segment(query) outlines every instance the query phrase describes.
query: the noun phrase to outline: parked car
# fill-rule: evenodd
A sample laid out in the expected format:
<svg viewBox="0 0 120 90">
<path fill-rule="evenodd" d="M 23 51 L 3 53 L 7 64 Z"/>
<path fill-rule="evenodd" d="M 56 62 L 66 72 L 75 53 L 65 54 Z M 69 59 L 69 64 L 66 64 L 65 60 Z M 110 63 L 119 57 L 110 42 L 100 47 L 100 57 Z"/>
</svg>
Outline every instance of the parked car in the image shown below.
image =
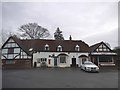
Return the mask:
<svg viewBox="0 0 120 90">
<path fill-rule="evenodd" d="M 99 72 L 99 67 L 94 64 L 90 61 L 86 61 L 81 65 L 81 69 L 89 72 Z"/>
</svg>

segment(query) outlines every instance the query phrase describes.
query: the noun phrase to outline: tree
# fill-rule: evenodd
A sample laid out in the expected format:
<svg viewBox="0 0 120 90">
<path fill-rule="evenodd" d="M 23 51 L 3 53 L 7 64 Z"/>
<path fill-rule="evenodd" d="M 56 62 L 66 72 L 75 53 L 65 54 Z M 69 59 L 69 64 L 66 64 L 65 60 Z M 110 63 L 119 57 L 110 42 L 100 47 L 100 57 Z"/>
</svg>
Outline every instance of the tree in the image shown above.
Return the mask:
<svg viewBox="0 0 120 90">
<path fill-rule="evenodd" d="M 120 58 L 120 46 L 116 47 L 112 50 L 116 53 L 117 53 L 117 54 Z"/>
<path fill-rule="evenodd" d="M 117 53 L 117 57 L 116 61 L 118 68 L 119 71 L 120 69 L 120 46 L 116 47 L 112 50 L 116 53 Z"/>
<path fill-rule="evenodd" d="M 55 41 L 56 40 L 64 40 L 64 38 L 62 32 L 61 30 L 60 32 L 59 26 L 54 34 Z"/>
<path fill-rule="evenodd" d="M 5 30 L 7 29 L 2 29 L 0 37 L 1 37 L 1 41 L 0 39 L 1 44 L 4 44 L 9 37 L 15 35 L 13 31 Z"/>
<path fill-rule="evenodd" d="M 30 23 L 20 26 L 19 31 L 23 32 L 20 34 L 21 37 L 31 39 L 36 39 L 45 38 L 49 36 L 50 34 L 48 30 L 47 29 L 40 26 L 36 23 Z"/>
</svg>

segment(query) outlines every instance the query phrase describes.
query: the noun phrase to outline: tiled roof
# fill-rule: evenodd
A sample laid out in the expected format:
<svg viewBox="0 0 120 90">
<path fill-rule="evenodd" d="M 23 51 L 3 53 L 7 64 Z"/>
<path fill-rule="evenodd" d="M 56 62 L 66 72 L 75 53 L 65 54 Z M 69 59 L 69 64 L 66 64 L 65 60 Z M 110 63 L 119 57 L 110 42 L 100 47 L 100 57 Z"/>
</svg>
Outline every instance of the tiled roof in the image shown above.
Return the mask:
<svg viewBox="0 0 120 90">
<path fill-rule="evenodd" d="M 45 51 L 45 45 L 48 44 L 49 46 L 49 51 L 57 51 L 57 48 L 60 44 L 62 47 L 62 51 L 65 52 L 65 51 L 68 52 L 75 52 L 75 46 L 78 45 L 79 45 L 80 49 L 79 53 L 80 52 L 88 52 L 89 51 L 89 47 L 88 44 L 87 44 L 84 42 L 80 40 L 50 40 L 46 39 L 48 40 L 44 39 L 26 39 L 22 40 L 15 37 L 11 37 L 17 42 L 15 43 L 19 43 L 18 44 L 26 53 L 30 54 L 29 51 L 30 48 L 33 48 L 33 52 L 34 51 L 40 52 Z"/>
<path fill-rule="evenodd" d="M 90 47 L 90 52 L 92 52 L 100 46 L 102 42 L 95 44 L 91 46 Z"/>
</svg>

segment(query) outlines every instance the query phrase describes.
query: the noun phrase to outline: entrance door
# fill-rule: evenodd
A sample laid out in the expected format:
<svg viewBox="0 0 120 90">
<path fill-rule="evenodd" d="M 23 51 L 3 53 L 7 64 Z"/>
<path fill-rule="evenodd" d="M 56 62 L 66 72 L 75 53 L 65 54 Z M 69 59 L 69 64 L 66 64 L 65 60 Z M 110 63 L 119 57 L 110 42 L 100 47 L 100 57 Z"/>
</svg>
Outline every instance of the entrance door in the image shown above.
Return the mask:
<svg viewBox="0 0 120 90">
<path fill-rule="evenodd" d="M 37 66 L 37 62 L 34 62 L 34 68 L 38 67 Z"/>
<path fill-rule="evenodd" d="M 54 61 L 54 66 L 57 66 L 57 58 L 55 56 Z"/>
<path fill-rule="evenodd" d="M 76 67 L 76 58 L 72 58 L 72 65 L 70 66 L 75 67 Z"/>
</svg>

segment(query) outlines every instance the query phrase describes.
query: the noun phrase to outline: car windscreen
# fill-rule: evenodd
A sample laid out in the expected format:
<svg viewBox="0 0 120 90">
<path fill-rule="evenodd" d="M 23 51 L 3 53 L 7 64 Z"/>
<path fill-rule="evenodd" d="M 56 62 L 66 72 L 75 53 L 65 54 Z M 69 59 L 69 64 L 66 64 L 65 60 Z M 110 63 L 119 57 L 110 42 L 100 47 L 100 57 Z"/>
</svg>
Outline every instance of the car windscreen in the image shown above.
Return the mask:
<svg viewBox="0 0 120 90">
<path fill-rule="evenodd" d="M 86 65 L 93 65 L 93 63 L 83 63 Z"/>
</svg>

